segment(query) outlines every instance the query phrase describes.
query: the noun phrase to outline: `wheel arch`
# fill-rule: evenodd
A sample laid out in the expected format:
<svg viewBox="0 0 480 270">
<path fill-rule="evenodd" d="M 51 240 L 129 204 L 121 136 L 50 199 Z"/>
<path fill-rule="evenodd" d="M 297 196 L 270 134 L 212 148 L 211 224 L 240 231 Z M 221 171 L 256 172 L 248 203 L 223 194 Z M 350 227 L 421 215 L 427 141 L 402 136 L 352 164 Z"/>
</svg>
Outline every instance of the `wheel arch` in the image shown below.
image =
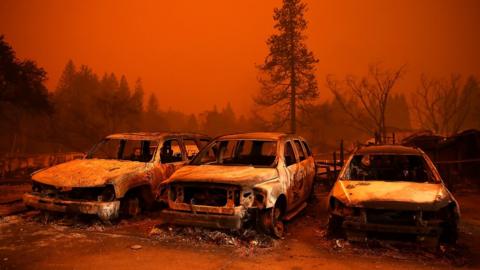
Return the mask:
<svg viewBox="0 0 480 270">
<path fill-rule="evenodd" d="M 285 214 L 287 210 L 287 199 L 286 195 L 282 193 L 277 198 L 274 206 L 278 205 L 280 208 L 282 212 L 282 214 Z"/>
<path fill-rule="evenodd" d="M 126 198 L 130 196 L 138 196 L 139 199 L 143 201 L 143 203 L 147 204 L 149 205 L 153 203 L 154 198 L 153 191 L 151 185 L 147 184 L 140 184 L 142 185 L 135 186 L 127 190 L 122 197 L 122 198 Z"/>
</svg>

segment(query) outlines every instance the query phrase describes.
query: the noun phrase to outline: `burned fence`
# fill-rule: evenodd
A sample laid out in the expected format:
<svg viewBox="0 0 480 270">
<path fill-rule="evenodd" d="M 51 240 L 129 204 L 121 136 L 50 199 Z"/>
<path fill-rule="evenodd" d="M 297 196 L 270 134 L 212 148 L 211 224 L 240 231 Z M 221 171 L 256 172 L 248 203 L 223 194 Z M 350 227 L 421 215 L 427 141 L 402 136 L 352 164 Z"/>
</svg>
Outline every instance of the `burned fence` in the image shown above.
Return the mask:
<svg viewBox="0 0 480 270">
<path fill-rule="evenodd" d="M 409 137 L 403 140 L 402 144 L 410 146 L 415 146 L 420 148 L 428 154 L 436 166 L 449 188 L 454 188 L 463 185 L 475 185 L 480 188 L 480 176 L 477 169 L 480 168 L 480 130 L 467 130 L 450 137 L 445 137 L 429 134 Z"/>
<path fill-rule="evenodd" d="M 345 162 L 344 142 L 341 139 L 340 146 L 340 150 L 329 153 L 319 154 L 315 155 L 316 173 L 316 180 L 320 183 L 324 184 L 328 188 L 332 187 L 337 177 Z"/>
</svg>

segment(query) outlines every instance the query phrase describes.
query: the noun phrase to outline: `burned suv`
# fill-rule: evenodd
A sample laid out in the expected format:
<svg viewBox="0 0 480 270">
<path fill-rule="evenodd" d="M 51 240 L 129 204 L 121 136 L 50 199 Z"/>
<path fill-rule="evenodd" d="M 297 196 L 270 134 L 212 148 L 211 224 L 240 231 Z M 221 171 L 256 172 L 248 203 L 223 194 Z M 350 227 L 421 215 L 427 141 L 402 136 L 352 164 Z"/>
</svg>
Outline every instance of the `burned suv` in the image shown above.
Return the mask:
<svg viewBox="0 0 480 270">
<path fill-rule="evenodd" d="M 406 147 L 397 145 L 375 145 L 363 147 L 352 154 L 341 171 L 338 178 L 331 191 L 328 200 L 330 213 L 329 226 L 329 231 L 336 234 L 345 233 L 348 239 L 354 241 L 363 240 L 369 237 L 403 237 L 412 236 L 413 240 L 423 240 L 429 245 L 438 245 L 438 239 L 453 242 L 457 239 L 457 226 L 460 216 L 459 205 L 444 184 L 434 165 L 425 153 L 417 148 Z"/>
<path fill-rule="evenodd" d="M 94 146 L 84 159 L 74 160 L 35 172 L 32 176 L 32 192 L 25 194 L 23 199 L 26 205 L 34 208 L 59 212 L 69 212 L 98 215 L 101 219 L 106 220 L 117 218 L 121 214 L 128 216 L 136 215 L 143 209 L 151 207 L 155 201 L 160 183 L 166 179 L 175 171 L 182 166 L 198 152 L 200 148 L 210 141 L 209 137 L 197 134 L 165 133 L 126 133 L 110 135 Z"/>
<path fill-rule="evenodd" d="M 207 146 L 186 166 L 175 172 L 162 186 L 162 192 L 168 196 L 168 208 L 162 211 L 162 217 L 166 223 L 222 228 L 239 229 L 248 221 L 253 221 L 263 229 L 274 236 L 281 237 L 284 232 L 284 225 L 283 221 L 291 218 L 306 206 L 306 201 L 311 192 L 315 173 L 315 163 L 311 152 L 305 140 L 299 136 L 280 133 L 248 133 L 222 136 L 214 140 Z"/>
</svg>

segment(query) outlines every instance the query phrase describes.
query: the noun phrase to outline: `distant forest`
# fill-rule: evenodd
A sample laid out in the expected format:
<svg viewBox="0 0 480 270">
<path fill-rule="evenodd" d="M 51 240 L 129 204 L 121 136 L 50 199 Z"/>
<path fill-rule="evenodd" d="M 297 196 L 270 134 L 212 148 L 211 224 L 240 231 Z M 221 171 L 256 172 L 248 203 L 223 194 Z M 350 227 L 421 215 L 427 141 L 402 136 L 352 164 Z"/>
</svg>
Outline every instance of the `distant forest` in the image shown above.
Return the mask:
<svg viewBox="0 0 480 270">
<path fill-rule="evenodd" d="M 0 36 L 0 155 L 27 153 L 75 151 L 86 151 L 103 137 L 112 133 L 142 131 L 173 131 L 198 132 L 215 136 L 227 133 L 258 131 L 269 131 L 273 128 L 257 114 L 253 106 L 250 115 L 236 115 L 229 104 L 223 107 L 214 107 L 197 114 L 188 114 L 159 106 L 160 95 L 154 95 L 150 89 L 144 89 L 140 78 L 133 82 L 128 82 L 126 77 L 111 73 L 98 75 L 86 65 L 78 65 L 70 60 L 66 65 L 56 88 L 49 91 L 44 84 L 48 74 L 32 60 L 18 60 L 12 47 Z M 453 133 L 462 129 L 480 127 L 480 92 L 476 78 L 470 77 L 464 82 L 458 77 L 438 81 L 422 77 L 418 91 L 408 97 L 396 90 L 388 96 L 385 117 L 389 132 L 412 130 L 411 123 L 419 123 L 417 129 L 429 129 L 439 133 Z M 337 99 L 331 101 L 315 102 L 304 110 L 298 112 L 298 133 L 306 138 L 317 152 L 323 152 L 338 148 L 340 139 L 344 139 L 347 143 L 362 142 L 372 137 L 371 133 L 358 128 L 351 121 L 370 121 L 366 119 L 355 119 L 345 108 L 345 104 L 362 110 L 357 103 Z M 455 128 L 440 129 L 441 125 L 455 118 Z M 453 99 L 458 102 L 455 113 L 446 111 L 453 105 L 446 104 Z M 434 102 L 422 101 L 422 92 L 424 97 L 429 94 L 437 98 Z M 460 98 L 468 91 L 468 104 Z M 467 105 L 468 110 L 458 112 Z M 442 92 L 452 88 L 456 91 Z"/>
</svg>

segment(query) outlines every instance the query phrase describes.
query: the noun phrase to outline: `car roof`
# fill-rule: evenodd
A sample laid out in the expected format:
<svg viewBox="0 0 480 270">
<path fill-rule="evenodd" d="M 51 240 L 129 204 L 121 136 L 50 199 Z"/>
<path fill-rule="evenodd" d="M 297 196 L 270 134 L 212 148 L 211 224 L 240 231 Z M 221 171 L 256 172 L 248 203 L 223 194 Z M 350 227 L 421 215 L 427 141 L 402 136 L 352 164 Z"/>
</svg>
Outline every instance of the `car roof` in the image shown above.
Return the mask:
<svg viewBox="0 0 480 270">
<path fill-rule="evenodd" d="M 244 139 L 251 140 L 279 140 L 285 138 L 296 138 L 304 140 L 303 139 L 303 138 L 297 135 L 285 133 L 277 132 L 251 132 L 249 133 L 243 133 L 224 135 L 217 138 L 217 139 L 226 140 Z"/>
<path fill-rule="evenodd" d="M 356 151 L 356 154 L 389 154 L 410 155 L 421 155 L 422 153 L 418 148 L 399 145 L 368 145 L 370 146 L 366 146 L 362 147 Z"/>
<path fill-rule="evenodd" d="M 191 133 L 171 132 L 133 132 L 129 133 L 120 133 L 108 135 L 106 138 L 111 139 L 119 139 L 142 140 L 158 140 L 162 138 L 169 137 L 183 137 L 181 136 L 191 137 L 204 138 L 209 139 L 211 138 L 207 135 L 196 133 Z"/>
</svg>

